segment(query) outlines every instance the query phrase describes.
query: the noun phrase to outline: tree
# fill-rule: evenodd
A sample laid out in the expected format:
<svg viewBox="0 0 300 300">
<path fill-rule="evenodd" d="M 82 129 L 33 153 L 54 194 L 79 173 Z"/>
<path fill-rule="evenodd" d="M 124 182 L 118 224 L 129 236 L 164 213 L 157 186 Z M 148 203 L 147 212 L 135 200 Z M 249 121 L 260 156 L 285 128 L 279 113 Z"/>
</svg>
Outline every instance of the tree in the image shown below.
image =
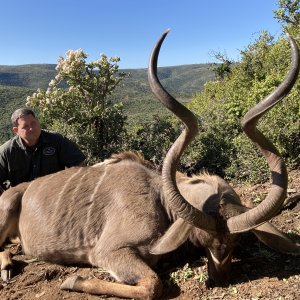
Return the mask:
<svg viewBox="0 0 300 300">
<path fill-rule="evenodd" d="M 99 60 L 86 63 L 87 56 L 81 49 L 75 51 L 69 50 L 66 54 L 66 58 L 59 57 L 56 69 L 58 72 L 57 76 L 49 83 L 47 90 L 38 89 L 36 93 L 28 97 L 26 105 L 35 108 L 39 111 L 40 119 L 43 125 L 49 129 L 57 131 L 67 136 L 78 144 L 87 156 L 88 162 L 92 162 L 105 158 L 114 152 L 119 150 L 123 137 L 126 133 L 125 127 L 126 117 L 122 111 L 122 103 L 113 104 L 108 98 L 126 74 L 118 72 L 118 62 L 121 60 L 117 57 L 108 58 L 102 53 Z"/>
<path fill-rule="evenodd" d="M 274 11 L 275 17 L 277 19 L 282 23 L 286 23 L 287 25 L 291 25 L 296 27 L 300 25 L 300 0 L 279 0 L 278 4 L 279 8 L 278 9 Z"/>
<path fill-rule="evenodd" d="M 212 51 L 211 54 L 216 60 L 220 62 L 221 63 L 214 63 L 212 69 L 217 79 L 224 80 L 225 76 L 229 75 L 231 72 L 231 67 L 233 63 L 233 61 L 229 59 L 225 53 L 218 52 Z"/>
</svg>

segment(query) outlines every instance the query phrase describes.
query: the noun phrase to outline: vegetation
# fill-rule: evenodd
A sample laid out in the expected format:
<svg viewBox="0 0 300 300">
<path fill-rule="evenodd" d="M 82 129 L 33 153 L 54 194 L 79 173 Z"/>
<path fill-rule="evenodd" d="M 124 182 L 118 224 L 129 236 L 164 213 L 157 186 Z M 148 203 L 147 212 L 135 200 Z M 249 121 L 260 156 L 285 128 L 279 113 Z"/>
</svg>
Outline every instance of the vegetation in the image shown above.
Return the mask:
<svg viewBox="0 0 300 300">
<path fill-rule="evenodd" d="M 10 86 L 0 86 L 0 110 L 1 114 L 0 127 L 0 144 L 1 144 L 8 139 L 13 135 L 11 128 L 11 124 L 10 117 L 12 113 L 15 109 L 19 107 L 24 106 L 24 99 L 35 90 L 26 87 Z"/>
<path fill-rule="evenodd" d="M 202 131 L 195 143 L 199 150 L 192 149 L 187 156 L 187 161 L 194 161 L 193 165 L 198 170 L 204 168 L 209 170 L 213 169 L 218 173 L 231 179 L 246 180 L 253 182 L 265 181 L 269 175 L 265 161 L 244 135 L 241 130 L 240 121 L 247 110 L 273 91 L 284 78 L 288 70 L 290 62 L 290 45 L 283 35 L 276 41 L 268 32 L 261 32 L 260 36 L 243 51 L 241 61 L 231 66 L 230 72 L 222 73 L 224 75 L 217 81 L 207 83 L 203 91 L 193 98 L 189 107 L 200 116 Z M 300 101 L 300 84 L 298 80 L 289 96 L 265 117 L 259 126 L 262 131 L 275 143 L 291 168 L 296 168 L 300 166 L 300 129 L 299 115 Z M 287 21 L 291 18 L 285 29 L 293 34 L 296 40 L 300 41 L 299 18 L 299 1 L 293 1 L 293 6 L 290 1 L 280 1 L 280 9 L 275 12 L 280 21 Z M 293 11 L 286 12 L 289 8 Z"/>
<path fill-rule="evenodd" d="M 283 25 L 283 26 L 287 25 L 290 26 L 289 30 L 292 27 L 296 28 L 299 27 L 300 21 L 300 4 L 299 6 L 300 1 L 298 0 L 279 0 L 278 3 L 279 8 L 273 12 L 275 13 L 275 18 L 279 20 Z"/>
</svg>

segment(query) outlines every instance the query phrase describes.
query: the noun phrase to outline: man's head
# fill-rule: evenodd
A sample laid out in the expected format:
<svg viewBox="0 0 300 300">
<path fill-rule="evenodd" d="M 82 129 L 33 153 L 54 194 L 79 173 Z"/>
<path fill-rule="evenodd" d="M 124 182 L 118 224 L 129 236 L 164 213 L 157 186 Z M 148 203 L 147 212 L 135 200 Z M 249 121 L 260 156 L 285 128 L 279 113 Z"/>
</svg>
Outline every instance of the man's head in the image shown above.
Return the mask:
<svg viewBox="0 0 300 300">
<path fill-rule="evenodd" d="M 41 133 L 41 130 L 39 121 L 35 116 L 35 114 L 31 109 L 27 108 L 22 108 L 18 109 L 13 113 L 11 117 L 11 121 L 13 126 L 12 130 L 22 139 L 26 146 L 33 146 L 37 144 Z"/>
</svg>

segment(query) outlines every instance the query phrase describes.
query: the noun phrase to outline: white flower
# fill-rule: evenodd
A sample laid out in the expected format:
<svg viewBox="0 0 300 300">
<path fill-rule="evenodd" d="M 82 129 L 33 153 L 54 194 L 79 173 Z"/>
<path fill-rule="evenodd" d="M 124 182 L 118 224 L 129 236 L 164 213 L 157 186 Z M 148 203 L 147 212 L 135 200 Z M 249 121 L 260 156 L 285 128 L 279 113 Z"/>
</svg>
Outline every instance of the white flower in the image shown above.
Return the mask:
<svg viewBox="0 0 300 300">
<path fill-rule="evenodd" d="M 55 86 L 56 82 L 56 81 L 52 79 L 49 84 L 50 87 Z"/>
</svg>

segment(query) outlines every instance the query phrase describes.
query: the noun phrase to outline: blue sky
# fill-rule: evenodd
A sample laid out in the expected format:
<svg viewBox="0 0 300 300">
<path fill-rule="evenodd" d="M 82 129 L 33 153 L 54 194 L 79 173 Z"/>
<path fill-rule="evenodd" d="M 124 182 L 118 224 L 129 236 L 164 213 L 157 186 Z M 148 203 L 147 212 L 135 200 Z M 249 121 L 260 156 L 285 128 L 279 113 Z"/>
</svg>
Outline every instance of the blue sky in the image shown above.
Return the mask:
<svg viewBox="0 0 300 300">
<path fill-rule="evenodd" d="M 226 53 L 230 59 L 237 60 L 240 52 L 250 43 L 254 41 L 262 30 L 267 30 L 277 38 L 282 32 L 280 25 L 274 17 L 273 10 L 277 9 L 277 0 L 106 0 L 9 0 L 0 2 L 0 65 L 15 65 L 37 63 L 57 63 L 58 56 L 65 56 L 66 51 L 80 48 L 89 55 L 87 60 L 94 60 L 99 58 L 101 52 L 109 56 L 117 56 L 121 57 L 120 68 L 143 68 L 147 67 L 149 55 L 154 44 L 158 38 L 167 28 L 171 30 L 162 48 L 158 66 L 169 66 L 209 62 L 213 61 L 212 51 L 218 51 Z"/>
</svg>

